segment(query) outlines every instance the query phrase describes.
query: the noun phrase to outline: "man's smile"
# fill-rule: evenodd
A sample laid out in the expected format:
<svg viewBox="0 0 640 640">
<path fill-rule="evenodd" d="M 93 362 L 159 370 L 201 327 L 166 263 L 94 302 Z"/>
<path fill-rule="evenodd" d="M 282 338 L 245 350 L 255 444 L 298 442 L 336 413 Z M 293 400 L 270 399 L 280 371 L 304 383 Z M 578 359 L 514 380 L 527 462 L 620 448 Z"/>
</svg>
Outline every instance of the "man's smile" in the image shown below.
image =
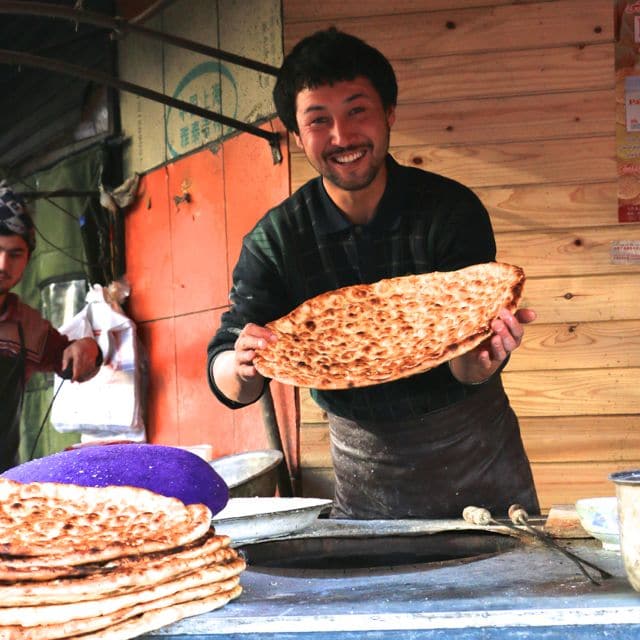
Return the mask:
<svg viewBox="0 0 640 640">
<path fill-rule="evenodd" d="M 366 154 L 366 150 L 362 149 L 357 151 L 350 151 L 339 154 L 334 155 L 332 158 L 333 161 L 339 164 L 348 164 L 356 161 L 362 158 Z"/>
</svg>

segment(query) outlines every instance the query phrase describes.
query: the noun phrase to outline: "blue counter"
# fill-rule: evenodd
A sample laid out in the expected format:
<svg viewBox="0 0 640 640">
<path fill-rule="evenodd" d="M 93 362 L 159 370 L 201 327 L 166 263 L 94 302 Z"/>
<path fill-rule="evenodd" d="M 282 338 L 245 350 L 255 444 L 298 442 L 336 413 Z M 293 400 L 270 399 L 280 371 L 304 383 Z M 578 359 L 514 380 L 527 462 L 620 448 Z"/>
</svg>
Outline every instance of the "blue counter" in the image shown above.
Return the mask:
<svg viewBox="0 0 640 640">
<path fill-rule="evenodd" d="M 499 554 L 471 561 L 459 561 L 347 570 L 281 569 L 249 566 L 242 574 L 243 593 L 238 599 L 211 613 L 188 618 L 143 637 L 161 640 L 238 640 L 435 639 L 472 640 L 601 638 L 626 640 L 640 637 L 640 593 L 634 591 L 628 583 L 619 553 L 603 550 L 599 542 L 591 539 L 581 539 L 564 543 L 569 549 L 611 573 L 613 577 L 594 585 L 562 554 L 539 544 L 527 544 Z M 385 528 L 408 535 L 432 535 L 435 522 L 403 521 L 392 523 L 319 520 L 314 529 L 295 536 L 379 535 Z"/>
</svg>

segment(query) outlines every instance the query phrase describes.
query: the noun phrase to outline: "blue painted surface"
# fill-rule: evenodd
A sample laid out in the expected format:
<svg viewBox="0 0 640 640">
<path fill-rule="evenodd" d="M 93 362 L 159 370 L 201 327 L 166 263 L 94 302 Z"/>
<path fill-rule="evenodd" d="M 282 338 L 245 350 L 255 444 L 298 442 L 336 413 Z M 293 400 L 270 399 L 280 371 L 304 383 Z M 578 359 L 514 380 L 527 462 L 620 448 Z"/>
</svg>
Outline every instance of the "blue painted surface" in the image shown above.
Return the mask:
<svg viewBox="0 0 640 640">
<path fill-rule="evenodd" d="M 432 639 L 474 640 L 513 639 L 640 639 L 640 596 L 628 583 L 619 553 L 603 550 L 597 541 L 583 540 L 571 544 L 571 550 L 615 575 L 598 586 L 588 581 L 572 562 L 559 553 L 541 546 L 528 546 L 477 561 L 463 563 L 425 564 L 338 571 L 249 568 L 240 576 L 244 591 L 240 598 L 213 612 L 183 620 L 146 636 L 164 640 L 271 640 Z"/>
</svg>

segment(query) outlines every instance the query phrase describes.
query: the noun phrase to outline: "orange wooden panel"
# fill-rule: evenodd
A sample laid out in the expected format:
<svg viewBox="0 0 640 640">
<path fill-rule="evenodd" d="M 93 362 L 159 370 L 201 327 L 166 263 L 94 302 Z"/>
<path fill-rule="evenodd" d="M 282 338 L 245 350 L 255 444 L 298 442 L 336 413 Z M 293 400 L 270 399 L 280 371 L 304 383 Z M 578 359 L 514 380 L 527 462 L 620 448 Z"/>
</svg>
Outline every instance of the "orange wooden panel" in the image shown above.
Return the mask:
<svg viewBox="0 0 640 640">
<path fill-rule="evenodd" d="M 165 317 L 173 315 L 173 289 L 169 285 L 172 281 L 171 231 L 169 218 L 168 183 L 166 168 L 162 167 L 142 177 L 136 202 L 127 212 L 125 220 L 125 244 L 127 277 L 131 285 L 131 291 L 128 310 L 134 320 L 138 322 Z"/>
<path fill-rule="evenodd" d="M 227 216 L 227 242 L 229 266 L 229 288 L 231 283 L 231 274 L 239 256 L 243 237 L 268 210 L 286 198 L 290 194 L 288 141 L 285 131 L 279 119 L 266 124 L 262 128 L 269 131 L 274 130 L 280 132 L 282 136 L 280 147 L 282 162 L 274 163 L 271 147 L 265 140 L 246 133 L 224 142 L 225 193 Z"/>
<path fill-rule="evenodd" d="M 220 403 L 210 391 L 206 376 L 206 351 L 207 345 L 219 323 L 221 311 L 207 311 L 175 318 L 176 333 L 175 338 L 178 376 L 177 395 L 179 430 L 177 443 L 184 445 L 207 443 L 212 445 L 214 458 L 232 451 L 234 439 L 234 422 L 233 411 Z"/>
<path fill-rule="evenodd" d="M 206 149 L 167 166 L 169 177 L 169 190 L 173 264 L 174 307 L 176 316 L 225 305 L 228 299 L 225 212 L 222 163 L 222 156 Z"/>
<path fill-rule="evenodd" d="M 139 324 L 137 328 L 139 336 L 147 355 L 149 363 L 149 373 L 147 397 L 147 407 L 146 424 L 148 441 L 157 444 L 178 444 L 178 423 L 175 336 L 174 319 L 171 318 Z"/>
</svg>

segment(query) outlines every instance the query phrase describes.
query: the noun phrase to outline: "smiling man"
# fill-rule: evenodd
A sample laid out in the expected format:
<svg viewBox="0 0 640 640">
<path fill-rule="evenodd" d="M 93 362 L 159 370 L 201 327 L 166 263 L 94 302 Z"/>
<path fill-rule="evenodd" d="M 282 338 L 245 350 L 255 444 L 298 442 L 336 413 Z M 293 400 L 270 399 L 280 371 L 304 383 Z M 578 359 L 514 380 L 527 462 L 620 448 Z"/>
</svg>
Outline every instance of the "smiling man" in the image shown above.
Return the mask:
<svg viewBox="0 0 640 640">
<path fill-rule="evenodd" d="M 389 153 L 390 133 L 396 119 L 397 81 L 391 64 L 379 51 L 358 38 L 331 28 L 302 39 L 285 58 L 276 81 L 274 99 L 278 115 L 319 175 L 265 215 L 245 238 L 233 276 L 231 305 L 208 349 L 208 376 L 212 391 L 227 406 L 238 409 L 259 399 L 268 381 L 257 372 L 252 362 L 258 350 L 277 337 L 263 326 L 318 294 L 349 285 L 369 284 L 385 278 L 457 269 L 495 260 L 496 248 L 488 213 L 474 193 L 462 184 L 434 173 L 399 165 Z M 505 514 L 512 503 L 522 504 L 530 514 L 540 511 L 529 465 L 522 444 L 518 422 L 502 386 L 500 374 L 511 353 L 521 344 L 525 324 L 535 319 L 534 311 L 522 308 L 514 315 L 504 308 L 492 325 L 493 335 L 477 348 L 427 372 L 387 383 L 338 391 L 310 390 L 314 400 L 327 412 L 335 477 L 334 516 L 351 518 L 460 517 L 465 505 L 482 505 L 496 514 Z"/>
<path fill-rule="evenodd" d="M 35 245 L 35 229 L 24 202 L 9 189 L 4 183 L 0 183 L 0 472 L 16 464 L 19 444 L 19 423 L 25 385 L 30 376 L 37 371 L 54 371 L 75 381 L 83 381 L 92 377 L 98 370 L 102 361 L 102 354 L 96 342 L 90 338 L 71 341 L 51 326 L 38 312 L 22 302 L 11 290 L 21 279 Z"/>
</svg>

